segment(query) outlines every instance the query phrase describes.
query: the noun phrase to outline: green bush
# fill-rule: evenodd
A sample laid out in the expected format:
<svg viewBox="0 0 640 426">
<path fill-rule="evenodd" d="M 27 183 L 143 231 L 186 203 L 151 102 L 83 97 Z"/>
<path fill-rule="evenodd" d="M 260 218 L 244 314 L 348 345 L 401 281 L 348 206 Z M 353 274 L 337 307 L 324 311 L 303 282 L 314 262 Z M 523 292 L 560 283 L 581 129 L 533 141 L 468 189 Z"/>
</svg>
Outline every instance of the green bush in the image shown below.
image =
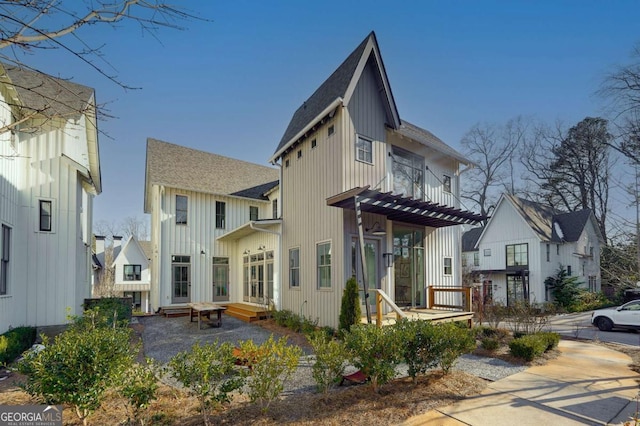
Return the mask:
<svg viewBox="0 0 640 426">
<path fill-rule="evenodd" d="M 486 350 L 491 352 L 497 350 L 499 346 L 500 343 L 498 339 L 494 337 L 486 337 L 481 340 L 481 347 Z"/>
<path fill-rule="evenodd" d="M 288 319 L 294 313 L 288 310 L 278 310 L 280 311 L 276 311 L 272 312 L 272 316 L 277 325 L 284 327 L 288 326 L 287 325 Z"/>
<path fill-rule="evenodd" d="M 512 340 L 509 344 L 511 354 L 516 357 L 521 358 L 527 361 L 531 361 L 545 352 L 547 345 L 546 339 L 536 334 L 532 335 L 526 335 Z"/>
<path fill-rule="evenodd" d="M 350 331 L 352 325 L 360 324 L 361 318 L 361 312 L 357 282 L 355 277 L 351 277 L 346 283 L 342 298 L 339 319 L 339 330 L 341 333 Z"/>
<path fill-rule="evenodd" d="M 402 342 L 402 353 L 404 360 L 408 367 L 408 374 L 413 380 L 414 384 L 417 384 L 418 375 L 423 374 L 438 364 L 439 354 L 436 349 L 435 344 L 436 333 L 434 327 L 431 322 L 418 320 L 414 321 L 403 319 L 393 326 L 399 334 Z"/>
<path fill-rule="evenodd" d="M 545 342 L 546 343 L 546 347 L 545 351 L 548 351 L 553 349 L 557 347 L 559 343 L 560 339 L 560 335 L 558 333 L 552 332 L 540 332 L 536 334 L 541 337 Z"/>
<path fill-rule="evenodd" d="M 156 398 L 156 392 L 158 388 L 158 383 L 152 360 L 148 359 L 146 365 L 136 363 L 132 364 L 123 376 L 119 389 L 120 394 L 127 399 L 129 416 L 128 423 L 130 424 L 135 423 L 146 424 L 146 410 L 151 402 Z"/>
<path fill-rule="evenodd" d="M 0 365 L 11 363 L 26 350 L 32 346 L 36 339 L 36 328 L 32 327 L 18 327 L 10 330 L 0 336 Z"/>
<path fill-rule="evenodd" d="M 240 388 L 244 385 L 244 379 L 235 365 L 235 357 L 233 353 L 234 346 L 229 343 L 218 344 L 217 338 L 213 343 L 201 345 L 197 342 L 192 346 L 191 350 L 178 353 L 170 361 L 168 365 L 173 377 L 182 383 L 199 401 L 205 425 L 209 425 L 209 413 L 211 409 L 225 402 L 230 401 L 229 393 Z"/>
<path fill-rule="evenodd" d="M 296 332 L 300 332 L 306 335 L 309 335 L 315 331 L 317 327 L 318 320 L 313 321 L 309 318 L 304 317 L 287 310 L 282 310 L 280 311 L 274 311 L 272 314 L 275 322 L 279 325 L 290 329 Z"/>
<path fill-rule="evenodd" d="M 44 349 L 37 353 L 31 353 L 18 364 L 19 371 L 27 376 L 27 382 L 21 385 L 25 391 L 43 403 L 52 405 L 68 404 L 73 406 L 79 418 L 86 424 L 87 418 L 101 404 L 105 391 L 120 380 L 123 374 L 133 362 L 134 356 L 139 348 L 130 346 L 130 328 L 98 327 L 92 328 L 72 327 L 63 333 L 58 335 L 51 344 L 47 337 L 43 336 Z"/>
<path fill-rule="evenodd" d="M 375 392 L 379 391 L 379 386 L 386 383 L 395 376 L 395 368 L 403 359 L 403 354 L 401 336 L 393 327 L 384 327 L 380 328 L 374 325 L 366 324 L 351 325 L 351 330 L 344 335 L 345 346 L 349 352 L 349 356 L 351 363 L 370 379 L 371 385 Z"/>
<path fill-rule="evenodd" d="M 462 354 L 473 351 L 476 347 L 476 343 L 472 331 L 461 324 L 456 324 L 456 322 L 448 322 L 439 324 L 434 325 L 435 335 L 433 342 L 434 349 L 438 355 L 438 363 L 444 373 L 447 374 L 454 363 Z"/>
<path fill-rule="evenodd" d="M 250 361 L 249 379 L 247 384 L 249 397 L 252 402 L 258 402 L 265 413 L 268 409 L 270 403 L 278 397 L 284 388 L 284 384 L 296 369 L 303 351 L 297 346 L 288 346 L 286 336 L 275 341 L 272 334 L 268 340 L 259 346 L 255 345 L 252 340 L 240 342 L 240 350 L 245 354 L 251 354 Z"/>
<path fill-rule="evenodd" d="M 129 323 L 132 316 L 132 306 L 130 302 L 130 298 L 106 297 L 105 298 L 93 299 L 86 299 L 84 307 L 85 311 L 95 311 L 99 312 L 99 315 L 104 317 L 104 319 L 110 326 L 115 321 L 120 325 L 126 325 Z"/>
<path fill-rule="evenodd" d="M 555 302 L 559 307 L 568 311 L 573 312 L 582 292 L 580 285 L 579 277 L 575 276 L 569 276 L 565 268 L 561 265 L 560 265 L 554 276 L 547 277 L 544 282 L 547 289 L 550 290 Z"/>
<path fill-rule="evenodd" d="M 316 383 L 319 392 L 326 393 L 341 381 L 347 357 L 343 343 L 327 335 L 327 333 L 322 331 L 317 331 L 310 336 L 310 343 L 313 348 L 315 355 L 315 361 L 312 367 L 312 375 Z"/>
</svg>

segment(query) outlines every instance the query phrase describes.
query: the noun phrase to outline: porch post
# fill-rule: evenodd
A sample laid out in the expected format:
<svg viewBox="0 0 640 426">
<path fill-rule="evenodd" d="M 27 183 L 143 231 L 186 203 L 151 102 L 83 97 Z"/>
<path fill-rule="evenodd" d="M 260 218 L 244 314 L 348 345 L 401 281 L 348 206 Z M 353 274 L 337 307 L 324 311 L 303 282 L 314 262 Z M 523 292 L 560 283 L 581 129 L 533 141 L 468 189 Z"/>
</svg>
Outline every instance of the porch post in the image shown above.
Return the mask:
<svg viewBox="0 0 640 426">
<path fill-rule="evenodd" d="M 368 287 L 366 256 L 364 242 L 362 215 L 359 196 L 355 195 L 354 199 L 356 218 L 358 233 L 362 268 L 362 272 L 364 299 L 367 321 L 370 325 L 372 323 L 370 308 L 368 300 L 369 296 Z"/>
</svg>

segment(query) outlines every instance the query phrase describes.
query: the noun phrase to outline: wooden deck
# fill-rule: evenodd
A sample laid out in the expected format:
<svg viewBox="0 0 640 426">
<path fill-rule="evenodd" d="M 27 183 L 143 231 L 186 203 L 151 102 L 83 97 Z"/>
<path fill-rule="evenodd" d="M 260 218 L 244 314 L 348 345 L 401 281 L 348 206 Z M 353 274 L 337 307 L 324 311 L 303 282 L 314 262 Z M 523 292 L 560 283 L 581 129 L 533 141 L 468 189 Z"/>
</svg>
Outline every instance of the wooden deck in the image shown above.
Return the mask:
<svg viewBox="0 0 640 426">
<path fill-rule="evenodd" d="M 188 304 L 174 304 L 176 305 L 163 306 L 159 309 L 158 313 L 166 317 L 171 317 L 188 316 L 190 313 L 190 308 Z"/>
<path fill-rule="evenodd" d="M 471 327 L 473 323 L 474 312 L 466 311 L 453 311 L 437 309 L 416 308 L 412 308 L 404 311 L 408 319 L 413 320 L 424 320 L 436 323 L 442 322 L 461 321 L 465 321 Z M 392 312 L 382 316 L 382 326 L 392 325 L 397 322 L 397 315 Z M 376 324 L 376 316 L 372 315 L 372 322 Z M 361 323 L 366 323 L 367 321 L 366 317 L 362 317 Z"/>
<path fill-rule="evenodd" d="M 269 309 L 263 306 L 258 306 L 245 303 L 219 303 L 227 308 L 225 314 L 246 322 L 251 322 L 267 318 L 270 316 Z"/>
</svg>

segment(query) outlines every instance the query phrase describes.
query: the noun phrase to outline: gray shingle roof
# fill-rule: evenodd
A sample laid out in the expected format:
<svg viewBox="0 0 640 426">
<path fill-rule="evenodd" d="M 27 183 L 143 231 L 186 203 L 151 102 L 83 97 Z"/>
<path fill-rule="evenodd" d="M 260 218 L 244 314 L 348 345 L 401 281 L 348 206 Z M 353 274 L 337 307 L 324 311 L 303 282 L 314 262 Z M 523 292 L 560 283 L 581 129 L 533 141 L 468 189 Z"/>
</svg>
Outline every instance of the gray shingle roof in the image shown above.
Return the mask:
<svg viewBox="0 0 640 426">
<path fill-rule="evenodd" d="M 151 241 L 138 241 L 138 243 L 145 255 L 149 261 L 152 257 L 152 245 Z"/>
<path fill-rule="evenodd" d="M 272 184 L 280 178 L 278 169 L 259 165 L 157 140 L 149 137 L 147 143 L 145 187 L 145 211 L 148 212 L 147 196 L 150 185 L 159 185 L 191 191 L 213 194 L 244 196 L 255 198 L 256 191 L 251 189 L 267 184 Z M 257 195 L 258 200 L 266 190 Z M 249 195 L 237 195 L 242 192 Z"/>
<path fill-rule="evenodd" d="M 531 228 L 538 236 L 542 241 L 557 242 L 573 242 L 578 240 L 591 214 L 591 210 L 587 209 L 571 212 L 562 212 L 548 206 L 511 195 L 504 195 L 509 198 L 514 206 L 520 213 Z M 557 234 L 553 224 L 554 222 L 559 224 L 563 234 L 562 237 Z"/>
<path fill-rule="evenodd" d="M 462 252 L 466 252 L 478 250 L 475 247 L 484 229 L 483 227 L 477 227 L 469 230 L 462 235 Z"/>
<path fill-rule="evenodd" d="M 343 97 L 352 79 L 359 61 L 370 38 L 376 36 L 372 31 L 349 56 L 344 61 L 295 112 L 278 146 L 275 151 L 276 153 L 287 144 L 290 140 L 334 101 L 339 97 Z"/>
<path fill-rule="evenodd" d="M 268 192 L 279 184 L 278 180 L 270 182 L 255 186 L 256 187 L 249 188 L 230 194 L 231 195 L 248 198 L 260 199 L 265 200 L 269 200 L 264 194 Z"/>
<path fill-rule="evenodd" d="M 46 74 L 6 64 L 1 64 L 16 90 L 23 106 L 28 110 L 37 111 L 48 117 L 77 117 L 87 109 L 94 94 L 94 89 L 69 81 L 53 77 Z"/>
</svg>

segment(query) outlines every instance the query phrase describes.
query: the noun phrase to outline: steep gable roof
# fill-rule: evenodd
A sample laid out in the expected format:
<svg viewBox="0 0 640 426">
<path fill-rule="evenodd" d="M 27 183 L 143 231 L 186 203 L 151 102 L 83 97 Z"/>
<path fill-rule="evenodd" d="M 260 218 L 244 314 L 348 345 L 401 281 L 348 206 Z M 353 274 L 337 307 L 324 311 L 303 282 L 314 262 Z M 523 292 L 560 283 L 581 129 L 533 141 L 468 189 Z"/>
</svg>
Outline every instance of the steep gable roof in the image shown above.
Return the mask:
<svg viewBox="0 0 640 426">
<path fill-rule="evenodd" d="M 118 252 L 114 254 L 114 259 L 112 263 L 111 267 L 115 267 L 119 257 L 128 253 L 132 250 L 137 250 L 139 254 L 142 254 L 148 261 L 150 258 L 143 248 L 139 241 L 132 235 L 128 237 L 127 241 L 123 244 Z"/>
<path fill-rule="evenodd" d="M 542 204 L 527 200 L 508 194 L 504 194 L 504 197 L 509 200 L 516 210 L 530 227 L 542 241 L 555 242 L 574 242 L 578 240 L 587 222 L 592 215 L 591 209 L 584 209 L 572 212 L 563 212 Z M 561 235 L 559 235 L 556 226 L 556 222 L 560 228 Z"/>
<path fill-rule="evenodd" d="M 331 112 L 326 109 L 334 109 L 338 103 L 347 103 L 364 68 L 370 56 L 374 56 L 379 74 L 386 92 L 388 113 L 391 117 L 391 126 L 396 129 L 400 122 L 398 113 L 388 81 L 375 34 L 373 30 L 342 63 L 294 113 L 270 161 L 275 163 L 287 147 L 294 143 L 303 135 L 306 127 L 322 119 L 323 115 Z"/>
<path fill-rule="evenodd" d="M 47 75 L 43 73 L 7 64 L 0 64 L 11 81 L 9 84 L 16 90 L 22 107 L 30 111 L 37 112 L 47 117 L 78 117 L 88 109 L 93 109 L 92 101 L 94 96 L 94 90 L 89 87 Z"/>
<path fill-rule="evenodd" d="M 484 229 L 483 227 L 477 227 L 469 230 L 462 235 L 462 252 L 477 251 L 476 245 Z"/>
<path fill-rule="evenodd" d="M 157 140 L 149 137 L 147 143 L 145 185 L 145 212 L 149 213 L 150 207 L 148 198 L 151 185 L 162 185 L 179 189 L 211 194 L 238 196 L 249 198 L 264 199 L 263 195 L 266 190 L 260 192 L 265 184 L 271 185 L 280 178 L 278 169 L 259 165 L 181 146 Z"/>
<path fill-rule="evenodd" d="M 143 251 L 147 258 L 147 259 L 151 259 L 152 257 L 152 245 L 151 241 L 138 241 L 138 243 L 140 247 Z"/>
</svg>

